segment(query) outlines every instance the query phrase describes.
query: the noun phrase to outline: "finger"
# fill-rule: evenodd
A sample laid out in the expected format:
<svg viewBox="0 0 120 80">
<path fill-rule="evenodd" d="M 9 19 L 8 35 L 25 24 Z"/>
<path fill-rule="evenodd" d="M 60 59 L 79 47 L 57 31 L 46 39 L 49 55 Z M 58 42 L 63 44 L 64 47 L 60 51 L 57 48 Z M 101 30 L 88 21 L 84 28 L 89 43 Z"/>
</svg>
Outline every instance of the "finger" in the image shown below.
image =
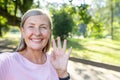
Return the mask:
<svg viewBox="0 0 120 80">
<path fill-rule="evenodd" d="M 68 52 L 68 56 L 69 58 L 72 51 L 72 47 L 71 47 Z"/>
<path fill-rule="evenodd" d="M 54 39 L 52 41 L 53 49 L 56 50 L 56 43 Z"/>
<path fill-rule="evenodd" d="M 57 38 L 58 42 L 57 40 L 58 44 L 58 49 L 61 49 L 61 42 L 60 37 Z"/>
<path fill-rule="evenodd" d="M 64 40 L 63 47 L 64 53 L 66 50 L 66 48 L 67 42 L 68 41 Z"/>
</svg>

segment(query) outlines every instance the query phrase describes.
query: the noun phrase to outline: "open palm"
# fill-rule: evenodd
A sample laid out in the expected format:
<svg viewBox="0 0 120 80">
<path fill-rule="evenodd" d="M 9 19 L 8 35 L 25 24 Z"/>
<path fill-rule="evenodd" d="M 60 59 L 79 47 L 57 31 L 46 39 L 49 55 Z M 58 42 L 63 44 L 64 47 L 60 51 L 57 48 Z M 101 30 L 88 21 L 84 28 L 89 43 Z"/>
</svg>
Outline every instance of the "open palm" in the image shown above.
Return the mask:
<svg viewBox="0 0 120 80">
<path fill-rule="evenodd" d="M 60 37 L 58 37 L 57 42 L 58 45 L 56 46 L 56 43 L 54 39 L 52 40 L 52 44 L 53 44 L 53 50 L 51 55 L 51 62 L 54 68 L 56 69 L 57 73 L 59 73 L 59 74 L 63 74 L 64 72 L 67 72 L 67 64 L 68 64 L 68 60 L 71 53 L 72 52 L 72 48 L 71 47 L 67 54 L 66 54 L 66 44 L 67 44 L 67 41 L 65 39 L 63 44 L 63 47 L 61 46 L 61 40 L 60 40 Z M 58 46 L 58 47 L 57 47 Z"/>
</svg>

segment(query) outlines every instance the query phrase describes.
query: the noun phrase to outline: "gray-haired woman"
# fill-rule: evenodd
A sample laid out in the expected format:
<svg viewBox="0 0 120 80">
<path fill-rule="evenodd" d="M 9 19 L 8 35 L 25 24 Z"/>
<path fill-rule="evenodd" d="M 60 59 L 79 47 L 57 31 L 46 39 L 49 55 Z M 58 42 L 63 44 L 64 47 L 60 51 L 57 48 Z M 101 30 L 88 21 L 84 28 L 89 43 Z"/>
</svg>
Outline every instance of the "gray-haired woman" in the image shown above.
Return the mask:
<svg viewBox="0 0 120 80">
<path fill-rule="evenodd" d="M 50 56 L 48 53 L 50 47 L 52 30 L 52 24 L 50 16 L 43 10 L 39 9 L 30 9 L 32 10 L 28 10 L 23 16 L 21 20 L 20 28 L 21 34 L 21 41 L 16 51 L 12 53 L 12 54 L 8 52 L 6 53 L 0 54 L 0 80 L 69 80 L 69 75 L 67 72 L 67 66 L 68 60 L 72 50 L 72 48 L 71 47 L 68 53 L 67 55 L 66 53 L 66 40 L 64 40 L 63 47 L 61 45 L 61 41 L 59 36 L 57 39 L 57 47 L 54 38 L 52 41 L 53 49 Z"/>
</svg>

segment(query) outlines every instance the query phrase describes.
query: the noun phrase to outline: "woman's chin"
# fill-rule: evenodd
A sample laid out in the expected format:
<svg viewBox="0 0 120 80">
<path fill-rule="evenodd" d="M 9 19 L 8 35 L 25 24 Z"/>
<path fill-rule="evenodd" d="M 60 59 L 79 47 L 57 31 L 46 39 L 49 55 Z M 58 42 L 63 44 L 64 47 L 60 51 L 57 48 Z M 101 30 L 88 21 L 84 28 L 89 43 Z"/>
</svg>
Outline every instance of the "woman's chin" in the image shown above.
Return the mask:
<svg viewBox="0 0 120 80">
<path fill-rule="evenodd" d="M 42 51 L 43 48 L 39 47 L 30 47 L 33 49 L 31 50 Z"/>
</svg>

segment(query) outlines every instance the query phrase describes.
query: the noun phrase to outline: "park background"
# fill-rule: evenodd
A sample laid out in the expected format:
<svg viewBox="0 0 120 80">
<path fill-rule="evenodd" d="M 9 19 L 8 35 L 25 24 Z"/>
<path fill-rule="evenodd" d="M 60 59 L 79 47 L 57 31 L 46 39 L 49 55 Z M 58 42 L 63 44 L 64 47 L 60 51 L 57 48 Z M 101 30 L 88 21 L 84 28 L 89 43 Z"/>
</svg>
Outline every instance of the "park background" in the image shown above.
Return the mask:
<svg viewBox="0 0 120 80">
<path fill-rule="evenodd" d="M 0 0 L 0 52 L 10 52 L 15 51 L 15 50 L 19 43 L 21 34 L 20 34 L 19 30 L 20 20 L 21 16 L 29 9 L 36 8 L 43 8 L 49 11 L 50 14 L 52 18 L 53 24 L 53 36 L 51 37 L 55 38 L 59 35 L 62 39 L 67 39 L 68 41 L 68 49 L 71 45 L 73 47 L 73 51 L 72 52 L 71 57 L 78 59 L 100 63 L 106 64 L 119 67 L 120 65 L 120 14 L 120 0 Z"/>
</svg>

